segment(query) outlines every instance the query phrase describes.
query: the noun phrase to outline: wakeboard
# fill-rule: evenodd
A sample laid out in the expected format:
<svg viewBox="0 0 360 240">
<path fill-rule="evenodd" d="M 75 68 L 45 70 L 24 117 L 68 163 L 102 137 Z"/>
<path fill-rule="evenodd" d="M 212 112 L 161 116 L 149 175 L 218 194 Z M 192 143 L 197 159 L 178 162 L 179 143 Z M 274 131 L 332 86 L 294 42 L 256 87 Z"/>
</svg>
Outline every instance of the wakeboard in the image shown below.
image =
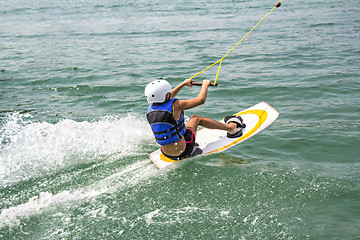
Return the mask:
<svg viewBox="0 0 360 240">
<path fill-rule="evenodd" d="M 278 111 L 265 102 L 261 102 L 249 108 L 235 114 L 233 114 L 237 116 L 241 116 L 246 126 L 243 130 L 242 136 L 235 138 L 227 138 L 227 131 L 212 129 L 202 128 L 197 131 L 196 137 L 196 141 L 203 153 L 195 157 L 202 156 L 222 152 L 254 136 L 269 126 L 277 119 L 279 115 Z M 169 166 L 180 161 L 174 160 L 170 159 L 163 155 L 160 149 L 159 149 L 149 154 L 149 156 L 156 166 L 161 169 Z M 220 122 L 224 122 L 223 118 Z M 182 159 L 181 161 L 186 159 Z"/>
</svg>

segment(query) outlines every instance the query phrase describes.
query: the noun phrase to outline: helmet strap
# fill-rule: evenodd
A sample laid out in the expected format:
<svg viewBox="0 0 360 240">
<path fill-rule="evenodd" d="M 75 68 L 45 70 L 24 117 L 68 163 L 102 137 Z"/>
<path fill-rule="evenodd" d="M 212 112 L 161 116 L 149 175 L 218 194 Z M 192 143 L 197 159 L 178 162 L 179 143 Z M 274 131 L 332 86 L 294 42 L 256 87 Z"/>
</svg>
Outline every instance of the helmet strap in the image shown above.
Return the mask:
<svg viewBox="0 0 360 240">
<path fill-rule="evenodd" d="M 168 94 L 167 92 L 164 103 L 170 100 L 171 98 L 171 93 L 169 92 Z"/>
</svg>

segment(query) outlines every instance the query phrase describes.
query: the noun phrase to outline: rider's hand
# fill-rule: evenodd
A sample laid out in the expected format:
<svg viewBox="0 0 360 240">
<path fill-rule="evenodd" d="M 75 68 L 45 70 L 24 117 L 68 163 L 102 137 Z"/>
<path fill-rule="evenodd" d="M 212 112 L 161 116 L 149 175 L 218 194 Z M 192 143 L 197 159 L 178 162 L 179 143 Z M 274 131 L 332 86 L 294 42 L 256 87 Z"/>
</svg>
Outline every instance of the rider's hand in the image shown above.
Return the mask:
<svg viewBox="0 0 360 240">
<path fill-rule="evenodd" d="M 203 86 L 209 87 L 211 83 L 211 81 L 206 79 L 207 80 L 203 80 Z"/>
<path fill-rule="evenodd" d="M 184 84 L 187 86 L 192 87 L 192 84 L 193 80 L 191 79 L 186 79 L 185 81 L 184 79 Z"/>
</svg>

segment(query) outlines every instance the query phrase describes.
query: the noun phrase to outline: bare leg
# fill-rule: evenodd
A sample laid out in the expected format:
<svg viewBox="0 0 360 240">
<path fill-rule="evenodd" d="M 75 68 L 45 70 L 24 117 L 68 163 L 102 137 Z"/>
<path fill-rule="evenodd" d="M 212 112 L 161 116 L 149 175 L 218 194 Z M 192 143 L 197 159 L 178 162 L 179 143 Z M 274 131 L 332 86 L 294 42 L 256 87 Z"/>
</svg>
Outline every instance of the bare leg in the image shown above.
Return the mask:
<svg viewBox="0 0 360 240">
<path fill-rule="evenodd" d="M 188 128 L 190 128 L 196 135 L 197 128 L 198 126 L 202 126 L 206 128 L 213 129 L 217 129 L 226 131 L 231 132 L 235 130 L 237 126 L 237 124 L 232 122 L 228 124 L 222 123 L 212 119 L 196 115 L 193 115 L 188 122 L 186 126 Z"/>
</svg>

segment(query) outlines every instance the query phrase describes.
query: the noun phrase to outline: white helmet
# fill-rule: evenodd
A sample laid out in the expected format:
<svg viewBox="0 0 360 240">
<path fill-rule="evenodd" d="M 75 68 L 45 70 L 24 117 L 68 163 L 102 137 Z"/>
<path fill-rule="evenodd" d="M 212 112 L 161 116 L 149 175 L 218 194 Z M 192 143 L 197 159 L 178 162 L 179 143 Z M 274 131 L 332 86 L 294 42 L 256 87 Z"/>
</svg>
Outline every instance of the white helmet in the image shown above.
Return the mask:
<svg viewBox="0 0 360 240">
<path fill-rule="evenodd" d="M 165 80 L 162 79 L 164 78 L 159 78 L 156 80 L 151 82 L 146 86 L 145 91 L 145 98 L 147 99 L 148 103 L 160 103 L 165 102 L 167 93 L 169 93 L 171 90 L 171 85 Z"/>
</svg>

